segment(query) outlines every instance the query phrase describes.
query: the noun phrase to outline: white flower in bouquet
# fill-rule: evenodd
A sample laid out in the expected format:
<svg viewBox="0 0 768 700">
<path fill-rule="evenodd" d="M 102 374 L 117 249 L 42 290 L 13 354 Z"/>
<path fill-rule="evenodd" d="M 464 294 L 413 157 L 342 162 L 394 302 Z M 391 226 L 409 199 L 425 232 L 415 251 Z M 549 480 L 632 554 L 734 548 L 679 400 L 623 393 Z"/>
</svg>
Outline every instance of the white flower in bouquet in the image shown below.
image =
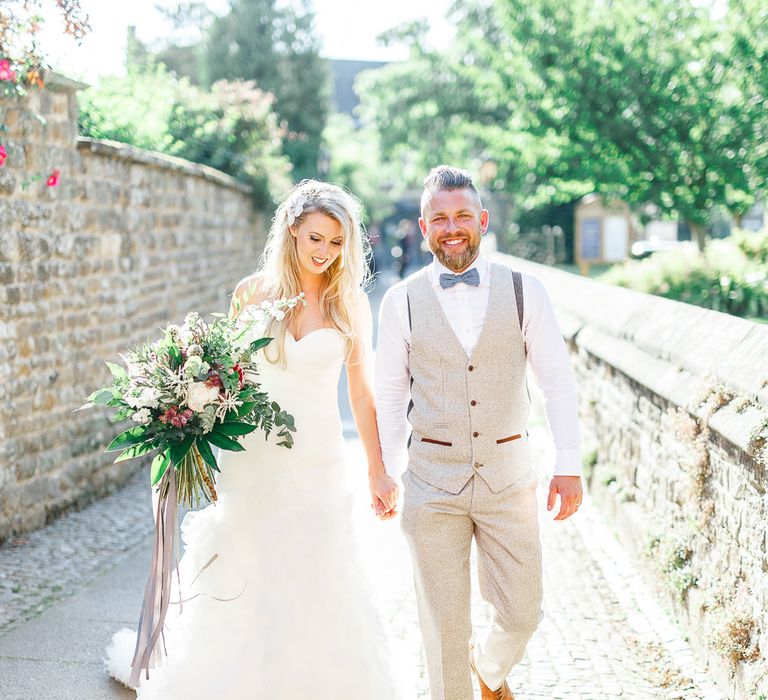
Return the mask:
<svg viewBox="0 0 768 700">
<path fill-rule="evenodd" d="M 198 413 L 203 412 L 206 405 L 210 404 L 217 401 L 219 397 L 219 388 L 216 386 L 210 386 L 203 382 L 191 382 L 187 393 L 186 404 L 189 408 Z"/>
<path fill-rule="evenodd" d="M 149 408 L 143 408 L 132 415 L 132 420 L 139 424 L 144 425 L 150 423 L 151 419 L 151 414 Z"/>
<path fill-rule="evenodd" d="M 130 406 L 137 409 L 145 408 L 158 408 L 160 395 L 156 389 L 148 387 L 139 390 L 135 389 L 127 394 L 125 398 L 126 403 Z"/>
</svg>

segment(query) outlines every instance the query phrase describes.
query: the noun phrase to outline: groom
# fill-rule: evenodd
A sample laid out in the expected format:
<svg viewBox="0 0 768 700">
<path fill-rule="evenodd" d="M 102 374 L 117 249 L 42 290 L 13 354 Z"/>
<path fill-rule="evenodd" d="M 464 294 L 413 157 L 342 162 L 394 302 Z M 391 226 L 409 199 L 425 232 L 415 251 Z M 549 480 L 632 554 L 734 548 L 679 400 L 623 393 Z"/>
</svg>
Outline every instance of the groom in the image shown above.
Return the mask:
<svg viewBox="0 0 768 700">
<path fill-rule="evenodd" d="M 376 368 L 378 422 L 384 462 L 390 475 L 398 475 L 409 425 L 407 469 L 402 476 L 404 491 L 402 527 L 412 554 L 419 615 L 427 661 L 432 700 L 472 700 L 471 668 L 476 673 L 483 699 L 513 700 L 505 678 L 520 659 L 540 619 L 542 596 L 541 551 L 537 521 L 536 476 L 530 460 L 526 427 L 530 403 L 525 374 L 529 365 L 542 392 L 557 451 L 547 504 L 548 511 L 561 499 L 555 520 L 564 520 L 577 511 L 582 499 L 576 393 L 568 355 L 545 290 L 536 278 L 516 273 L 479 255 L 480 241 L 488 226 L 488 216 L 470 176 L 463 170 L 443 165 L 434 168 L 424 180 L 419 227 L 435 258 L 431 264 L 389 290 L 381 303 Z M 481 596 L 494 608 L 491 629 L 481 644 L 470 645 L 470 548 L 473 537 L 476 543 Z"/>
</svg>

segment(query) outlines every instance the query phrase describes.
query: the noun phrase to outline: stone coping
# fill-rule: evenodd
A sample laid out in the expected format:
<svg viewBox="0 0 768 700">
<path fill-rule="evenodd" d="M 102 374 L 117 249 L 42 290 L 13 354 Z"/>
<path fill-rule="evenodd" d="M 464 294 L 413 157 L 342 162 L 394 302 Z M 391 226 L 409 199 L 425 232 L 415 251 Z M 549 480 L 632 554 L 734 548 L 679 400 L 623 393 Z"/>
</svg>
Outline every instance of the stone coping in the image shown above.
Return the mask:
<svg viewBox="0 0 768 700">
<path fill-rule="evenodd" d="M 126 144 L 109 140 L 84 137 L 77 137 L 77 149 L 82 152 L 87 152 L 106 157 L 145 165 L 201 178 L 230 189 L 246 194 L 251 194 L 251 188 L 233 177 L 206 165 L 199 164 L 180 158 L 157 152 L 142 149 Z"/>
<path fill-rule="evenodd" d="M 566 338 L 671 403 L 687 409 L 691 414 L 707 420 L 709 427 L 746 452 L 753 430 L 765 421 L 768 401 L 768 326 L 726 314 L 612 285 L 510 256 L 497 254 L 498 261 L 535 276 L 543 282 L 557 310 L 561 329 Z M 722 388 L 734 394 L 735 398 L 713 412 L 705 398 Z"/>
<path fill-rule="evenodd" d="M 89 84 L 70 78 L 62 74 L 52 71 L 45 71 L 44 78 L 46 88 L 53 90 L 58 90 L 68 92 L 75 92 L 89 88 Z"/>
</svg>

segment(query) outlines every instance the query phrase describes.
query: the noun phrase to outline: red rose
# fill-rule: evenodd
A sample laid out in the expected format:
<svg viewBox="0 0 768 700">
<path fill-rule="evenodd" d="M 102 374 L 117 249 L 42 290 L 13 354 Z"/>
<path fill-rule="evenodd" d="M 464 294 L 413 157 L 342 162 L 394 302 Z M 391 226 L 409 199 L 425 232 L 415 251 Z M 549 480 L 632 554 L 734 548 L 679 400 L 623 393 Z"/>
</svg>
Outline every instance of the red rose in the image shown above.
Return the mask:
<svg viewBox="0 0 768 700">
<path fill-rule="evenodd" d="M 244 373 L 242 369 L 239 365 L 240 364 L 236 364 L 233 368 L 238 374 L 239 380 L 239 388 L 242 388 L 244 384 Z"/>
<path fill-rule="evenodd" d="M 58 169 L 54 169 L 46 181 L 46 185 L 49 187 L 53 187 L 59 184 L 59 180 L 60 172 Z"/>
</svg>

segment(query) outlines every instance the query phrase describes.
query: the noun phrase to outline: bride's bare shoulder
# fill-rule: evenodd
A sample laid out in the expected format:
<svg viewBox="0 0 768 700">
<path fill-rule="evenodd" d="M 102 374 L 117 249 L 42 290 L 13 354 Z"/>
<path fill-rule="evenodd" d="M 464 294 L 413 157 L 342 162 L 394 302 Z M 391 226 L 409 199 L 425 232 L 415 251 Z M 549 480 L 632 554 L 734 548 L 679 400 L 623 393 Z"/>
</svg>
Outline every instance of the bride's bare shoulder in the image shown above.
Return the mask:
<svg viewBox="0 0 768 700">
<path fill-rule="evenodd" d="M 232 300 L 230 310 L 230 315 L 236 316 L 242 308 L 249 305 L 261 303 L 265 299 L 264 282 L 263 278 L 259 273 L 255 273 L 242 279 L 237 285 L 232 296 Z"/>
</svg>

